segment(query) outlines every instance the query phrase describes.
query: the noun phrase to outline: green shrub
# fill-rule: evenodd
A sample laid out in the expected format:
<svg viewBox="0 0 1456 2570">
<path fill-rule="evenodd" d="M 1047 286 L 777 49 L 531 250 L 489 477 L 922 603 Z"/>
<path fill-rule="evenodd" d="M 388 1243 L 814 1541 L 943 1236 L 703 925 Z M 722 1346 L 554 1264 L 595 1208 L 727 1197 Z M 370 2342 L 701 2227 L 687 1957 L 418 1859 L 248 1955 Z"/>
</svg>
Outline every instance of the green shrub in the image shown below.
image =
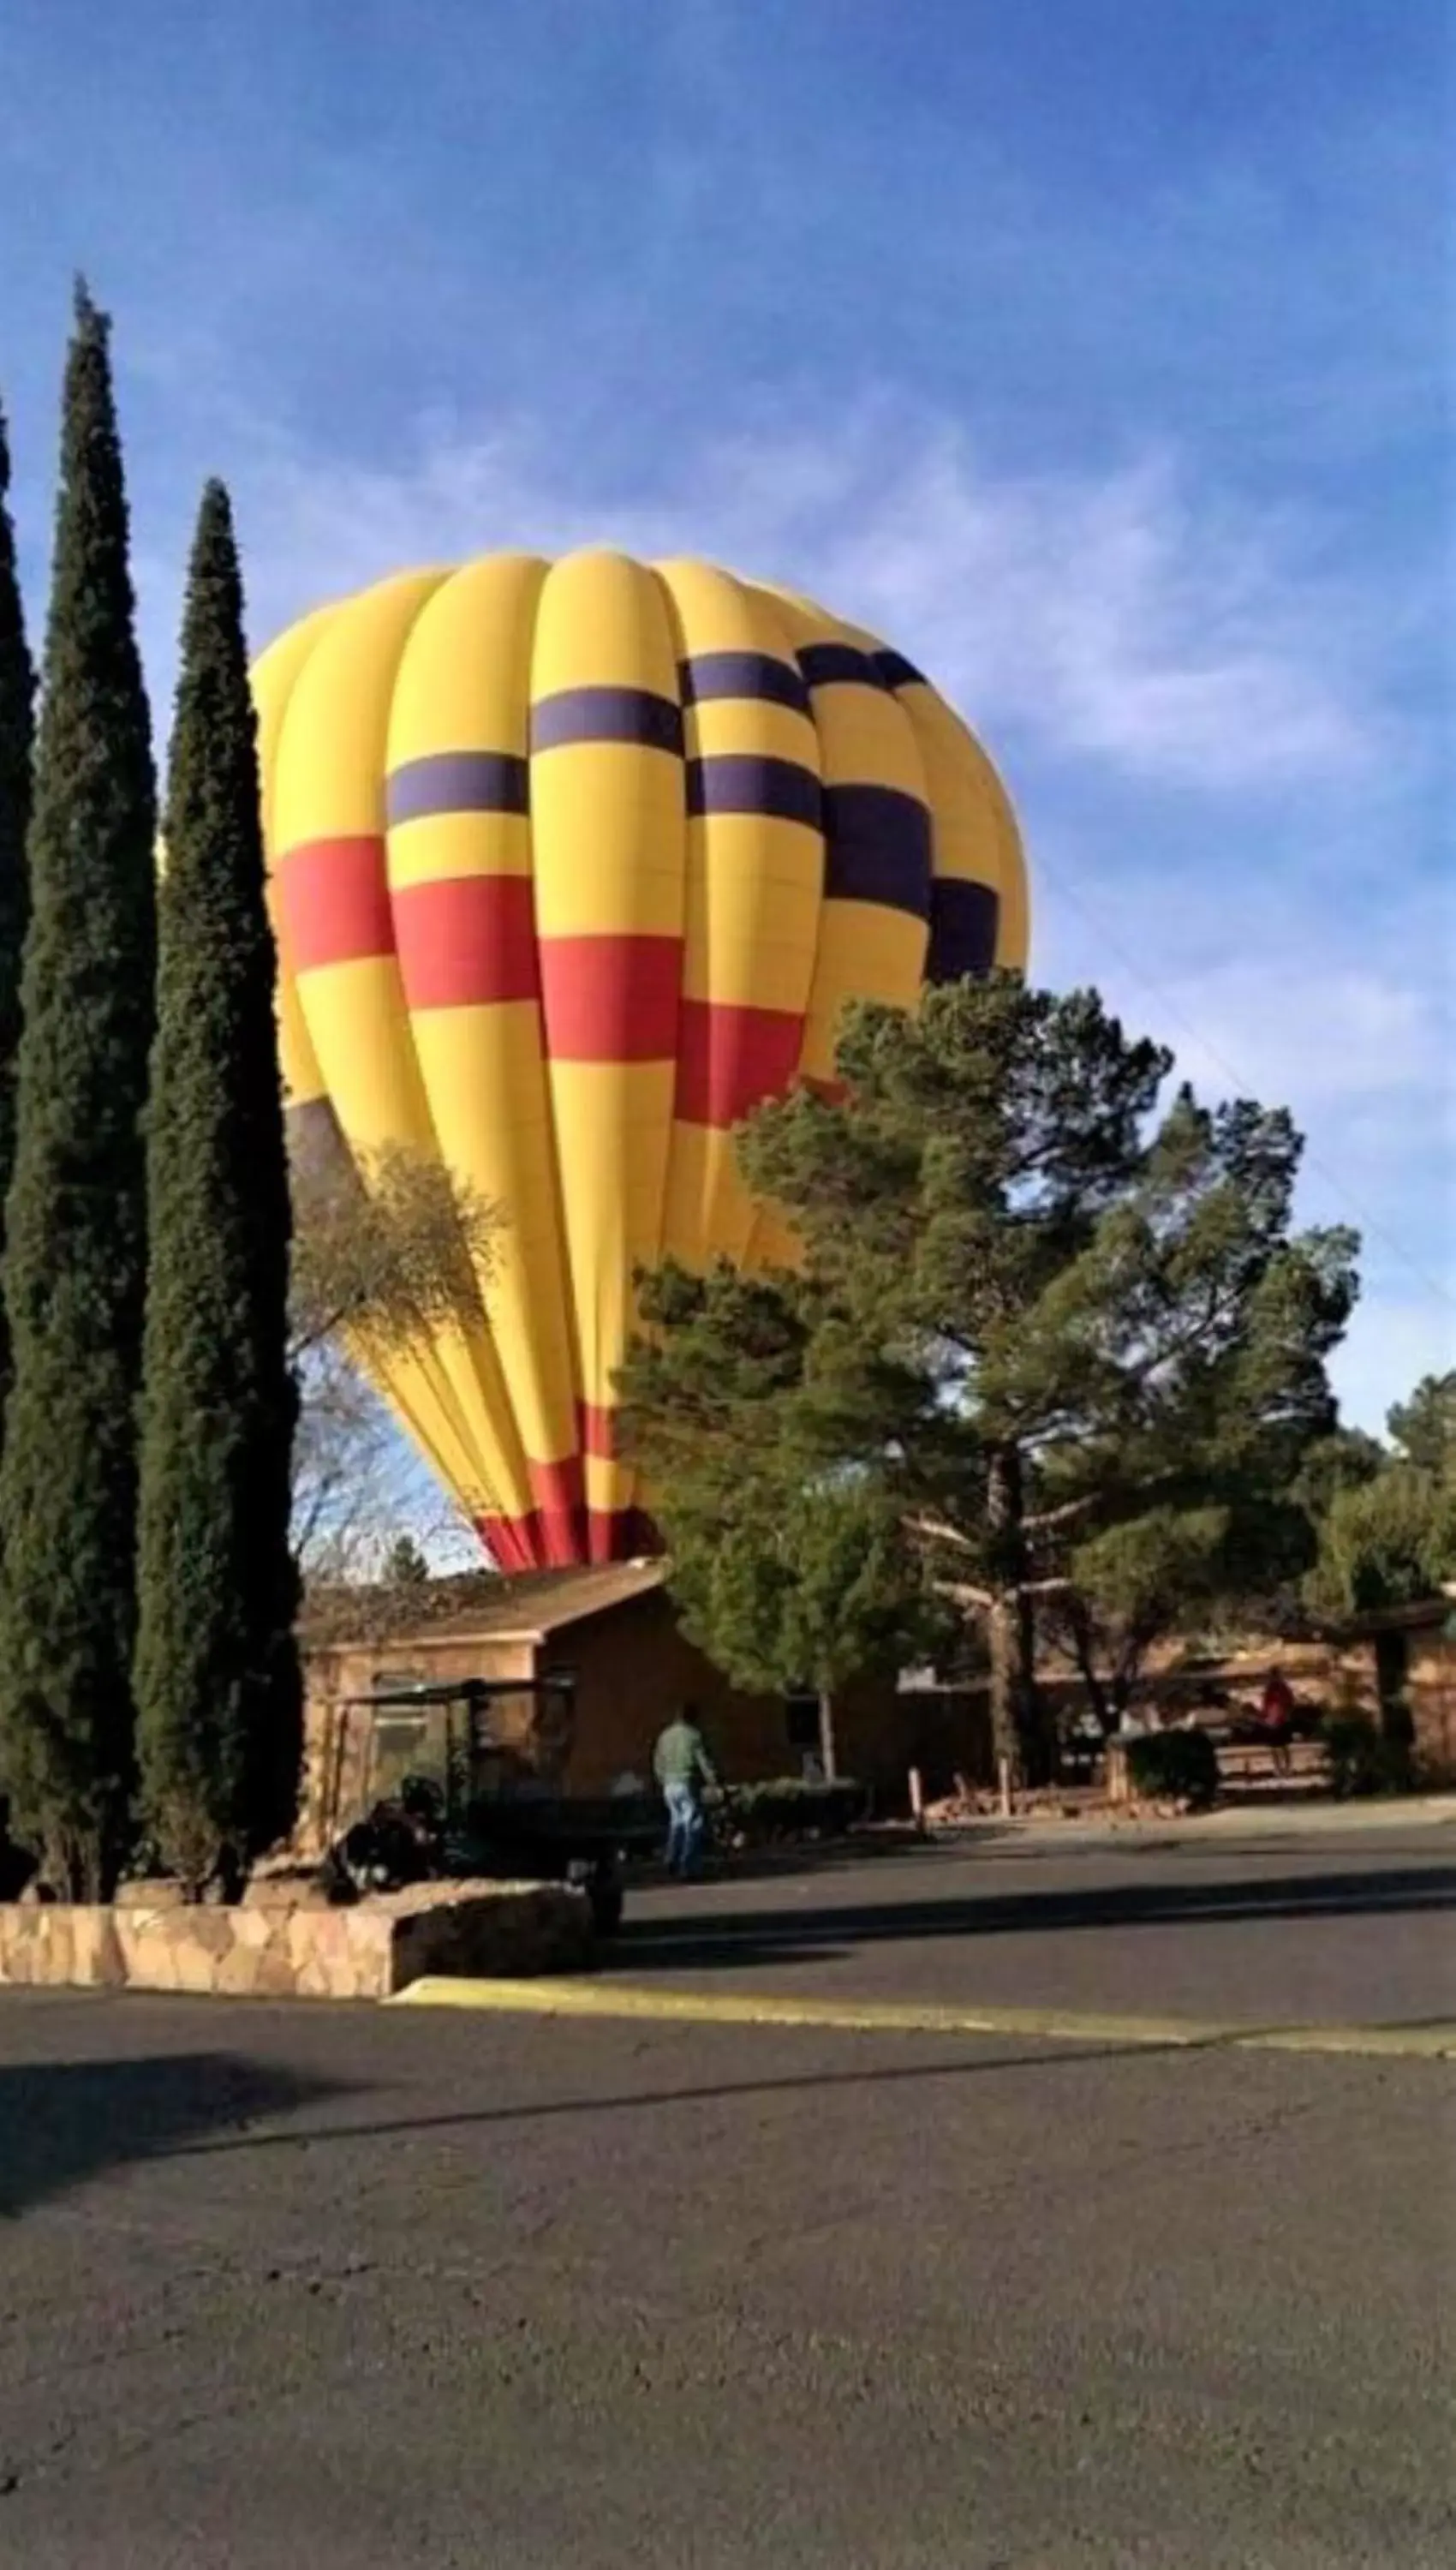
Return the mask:
<svg viewBox="0 0 1456 2570">
<path fill-rule="evenodd" d="M 1408 1741 L 1384 1737 L 1374 1724 L 1364 1717 L 1344 1714 L 1327 1717 L 1322 1727 L 1322 1737 L 1328 1761 L 1331 1790 L 1338 1799 L 1398 1793 L 1409 1789 L 1412 1779 L 1411 1751 Z"/>
<path fill-rule="evenodd" d="M 1136 1737 L 1127 1743 L 1128 1774 L 1135 1795 L 1148 1800 L 1185 1802 L 1193 1809 L 1208 1809 L 1216 1799 L 1219 1777 L 1217 1751 L 1213 1741 L 1203 1729 L 1179 1729 Z"/>
<path fill-rule="evenodd" d="M 780 1778 L 710 1792 L 705 1798 L 709 1810 L 721 1814 L 729 1827 L 751 1847 L 811 1838 L 842 1837 L 867 1814 L 869 1797 L 863 1787 L 850 1781 L 812 1782 L 797 1778 Z"/>
</svg>

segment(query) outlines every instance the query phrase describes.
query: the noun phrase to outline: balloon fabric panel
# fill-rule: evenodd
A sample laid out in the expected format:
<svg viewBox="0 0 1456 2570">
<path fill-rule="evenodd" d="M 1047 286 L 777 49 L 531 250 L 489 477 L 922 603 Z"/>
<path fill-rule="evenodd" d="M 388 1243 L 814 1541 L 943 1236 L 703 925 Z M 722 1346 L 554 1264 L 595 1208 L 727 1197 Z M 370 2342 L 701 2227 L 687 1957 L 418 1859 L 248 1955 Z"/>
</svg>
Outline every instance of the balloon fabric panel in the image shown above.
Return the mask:
<svg viewBox="0 0 1456 2570">
<path fill-rule="evenodd" d="M 688 1265 L 793 1263 L 798 1244 L 772 1208 L 754 1206 L 736 1163 L 732 1127 L 799 1079 L 830 1090 L 843 1009 L 857 997 L 912 1008 L 925 981 L 1026 963 L 1025 869 L 1009 800 L 981 746 L 910 661 L 804 599 L 690 560 L 647 567 L 592 551 L 549 565 L 523 553 L 397 576 L 293 626 L 254 666 L 271 915 L 279 950 L 278 1032 L 295 1164 L 368 1184 L 375 1155 L 391 1145 L 436 1158 L 500 1215 L 478 1306 L 423 1348 L 358 1352 L 427 1461 L 503 1568 L 620 1557 L 652 1545 L 647 1499 L 615 1449 L 615 1378 L 634 1328 L 633 1271 L 669 1255 Z"/>
<path fill-rule="evenodd" d="M 298 1175 L 332 1185 L 360 1182 L 307 1028 L 279 901 L 274 783 L 282 719 L 297 677 L 337 611 L 324 608 L 290 629 L 254 664 L 252 683 L 258 722 L 258 745 L 269 911 L 278 951 L 277 1002 L 280 1068 L 286 1096 L 290 1153 Z M 375 1356 L 371 1370 L 382 1395 L 397 1414 L 443 1486 L 453 1492 L 467 1487 L 473 1470 L 469 1447 L 452 1424 L 448 1387 L 432 1351 L 427 1356 L 392 1354 L 384 1364 Z"/>
</svg>

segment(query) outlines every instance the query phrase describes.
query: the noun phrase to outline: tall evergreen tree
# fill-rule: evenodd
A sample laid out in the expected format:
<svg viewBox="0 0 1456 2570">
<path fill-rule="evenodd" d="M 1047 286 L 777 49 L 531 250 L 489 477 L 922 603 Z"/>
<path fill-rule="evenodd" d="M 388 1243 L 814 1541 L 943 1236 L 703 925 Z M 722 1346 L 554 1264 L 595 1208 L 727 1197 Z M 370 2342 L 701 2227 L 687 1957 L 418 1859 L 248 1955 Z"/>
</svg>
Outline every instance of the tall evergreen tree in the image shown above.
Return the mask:
<svg viewBox="0 0 1456 2570">
<path fill-rule="evenodd" d="M 1406 1401 L 1387 1412 L 1387 1430 L 1401 1462 L 1436 1477 L 1456 1480 L 1456 1368 L 1422 1378 Z"/>
<path fill-rule="evenodd" d="M 78 1898 L 106 1890 L 124 1851 L 132 1768 L 131 1661 L 135 1626 L 136 1423 L 145 1283 L 145 1104 L 154 1008 L 156 803 L 149 716 L 136 638 L 128 521 L 106 320 L 79 285 L 65 384 L 55 556 L 28 848 L 31 911 L 24 956 L 14 1168 L 7 1211 L 4 1292 L 14 1369 L 0 1482 L 0 1757 L 17 1831 L 40 1842 L 51 1879 Z"/>
<path fill-rule="evenodd" d="M 289 1200 L 274 1018 L 274 950 L 266 915 L 254 719 L 248 684 L 239 573 L 227 494 L 215 481 L 203 493 L 190 569 L 169 781 L 149 1143 L 149 1260 L 141 1462 L 138 1644 L 135 1675 L 142 1796 L 147 1822 L 168 1861 L 195 1886 L 226 1854 L 243 1862 L 292 1826 L 301 1756 L 301 1693 L 292 1625 L 297 1591 L 289 1543 L 290 1466 L 296 1399 L 287 1351 Z"/>
<path fill-rule="evenodd" d="M 25 847 L 30 813 L 35 678 L 25 633 L 13 530 L 8 508 L 10 461 L 5 418 L 0 408 L 0 1258 L 4 1254 L 3 1203 L 10 1184 L 14 1156 L 16 1060 L 21 1026 L 20 983 L 29 905 Z M 10 1376 L 9 1339 L 0 1302 L 0 1410 L 8 1392 Z"/>
<path fill-rule="evenodd" d="M 1035 1684 L 1035 1618 L 1056 1600 L 1146 1607 L 1148 1587 L 1228 1577 L 1334 1414 L 1324 1367 L 1356 1292 L 1351 1235 L 1290 1230 L 1300 1140 L 1286 1114 L 1245 1100 L 1203 1109 L 1187 1089 L 1160 1103 L 1170 1061 L 1158 1046 L 1130 1039 L 1092 992 L 1053 997 L 1005 976 L 933 990 L 914 1016 L 866 1004 L 847 1013 L 837 1058 L 845 1094 L 834 1104 L 805 1091 L 759 1110 L 739 1143 L 749 1184 L 788 1212 L 805 1245 L 803 1274 L 744 1278 L 723 1265 L 698 1278 L 668 1265 L 644 1283 L 642 1313 L 652 1330 L 622 1370 L 625 1439 L 653 1486 L 653 1510 L 674 1556 L 717 1511 L 745 1542 L 757 1536 L 817 1593 L 817 1507 L 801 1520 L 783 1503 L 786 1487 L 892 1512 L 933 1592 L 971 1620 L 987 1646 L 994 1745 L 1012 1767 L 1044 1768 L 1050 1746 Z M 699 1635 L 718 1656 L 735 1651 L 739 1598 L 710 1586 L 697 1606 Z"/>
</svg>

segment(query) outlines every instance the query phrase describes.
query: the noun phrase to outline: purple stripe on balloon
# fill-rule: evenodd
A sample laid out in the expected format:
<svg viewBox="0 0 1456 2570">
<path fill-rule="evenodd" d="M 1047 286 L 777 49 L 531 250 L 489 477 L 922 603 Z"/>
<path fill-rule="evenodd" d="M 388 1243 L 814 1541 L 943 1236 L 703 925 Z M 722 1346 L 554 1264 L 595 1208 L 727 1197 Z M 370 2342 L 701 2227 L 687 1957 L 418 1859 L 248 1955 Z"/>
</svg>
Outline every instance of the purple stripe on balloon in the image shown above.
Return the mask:
<svg viewBox="0 0 1456 2570">
<path fill-rule="evenodd" d="M 924 920 L 930 916 L 931 844 L 929 813 L 923 802 L 897 789 L 870 784 L 825 786 L 823 797 L 827 853 L 825 890 L 828 897 L 877 903 Z"/>
<path fill-rule="evenodd" d="M 695 654 L 678 662 L 678 673 L 683 705 L 723 699 L 746 699 L 775 703 L 808 714 L 808 687 L 798 667 L 773 655 L 749 650 L 726 650 Z"/>
<path fill-rule="evenodd" d="M 927 684 L 921 671 L 900 652 L 887 648 L 879 648 L 874 655 L 876 664 L 885 683 L 893 690 L 910 684 Z"/>
<path fill-rule="evenodd" d="M 401 764 L 386 779 L 386 813 L 389 826 L 424 818 L 464 812 L 528 814 L 530 809 L 529 761 L 523 757 L 496 751 L 453 751 L 427 755 Z"/>
<path fill-rule="evenodd" d="M 531 709 L 531 742 L 533 753 L 583 743 L 622 743 L 653 748 L 681 756 L 683 748 L 682 710 L 676 701 L 649 690 L 621 685 L 585 685 L 556 692 L 534 702 Z"/>
<path fill-rule="evenodd" d="M 710 814 L 756 815 L 792 821 L 817 830 L 822 824 L 822 788 L 817 774 L 797 762 L 755 753 L 724 753 L 688 761 L 686 771 L 687 812 L 691 816 Z"/>
<path fill-rule="evenodd" d="M 930 936 L 925 971 L 927 981 L 939 984 L 966 977 L 983 978 L 993 969 L 995 958 L 999 918 L 999 896 L 990 886 L 968 880 L 937 878 L 931 889 Z"/>
<path fill-rule="evenodd" d="M 797 657 L 804 679 L 812 687 L 833 683 L 860 683 L 883 691 L 887 683 L 873 656 L 856 646 L 839 642 L 811 643 L 798 650 Z"/>
</svg>

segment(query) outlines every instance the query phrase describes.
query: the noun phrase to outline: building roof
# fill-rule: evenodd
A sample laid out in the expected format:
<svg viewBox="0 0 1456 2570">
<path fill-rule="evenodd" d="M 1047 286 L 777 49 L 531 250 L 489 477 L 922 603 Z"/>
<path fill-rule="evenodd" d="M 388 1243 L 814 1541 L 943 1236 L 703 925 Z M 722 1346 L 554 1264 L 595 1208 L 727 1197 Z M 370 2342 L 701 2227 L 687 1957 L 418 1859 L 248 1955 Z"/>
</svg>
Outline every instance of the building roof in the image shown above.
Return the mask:
<svg viewBox="0 0 1456 2570">
<path fill-rule="evenodd" d="M 505 1575 L 485 1570 L 422 1582 L 417 1588 L 393 1583 L 340 1585 L 313 1591 L 305 1601 L 300 1637 L 305 1649 L 389 1641 L 391 1645 L 444 1636 L 498 1640 L 546 1638 L 551 1634 L 662 1588 L 667 1574 L 661 1560 L 641 1560 Z"/>
</svg>

